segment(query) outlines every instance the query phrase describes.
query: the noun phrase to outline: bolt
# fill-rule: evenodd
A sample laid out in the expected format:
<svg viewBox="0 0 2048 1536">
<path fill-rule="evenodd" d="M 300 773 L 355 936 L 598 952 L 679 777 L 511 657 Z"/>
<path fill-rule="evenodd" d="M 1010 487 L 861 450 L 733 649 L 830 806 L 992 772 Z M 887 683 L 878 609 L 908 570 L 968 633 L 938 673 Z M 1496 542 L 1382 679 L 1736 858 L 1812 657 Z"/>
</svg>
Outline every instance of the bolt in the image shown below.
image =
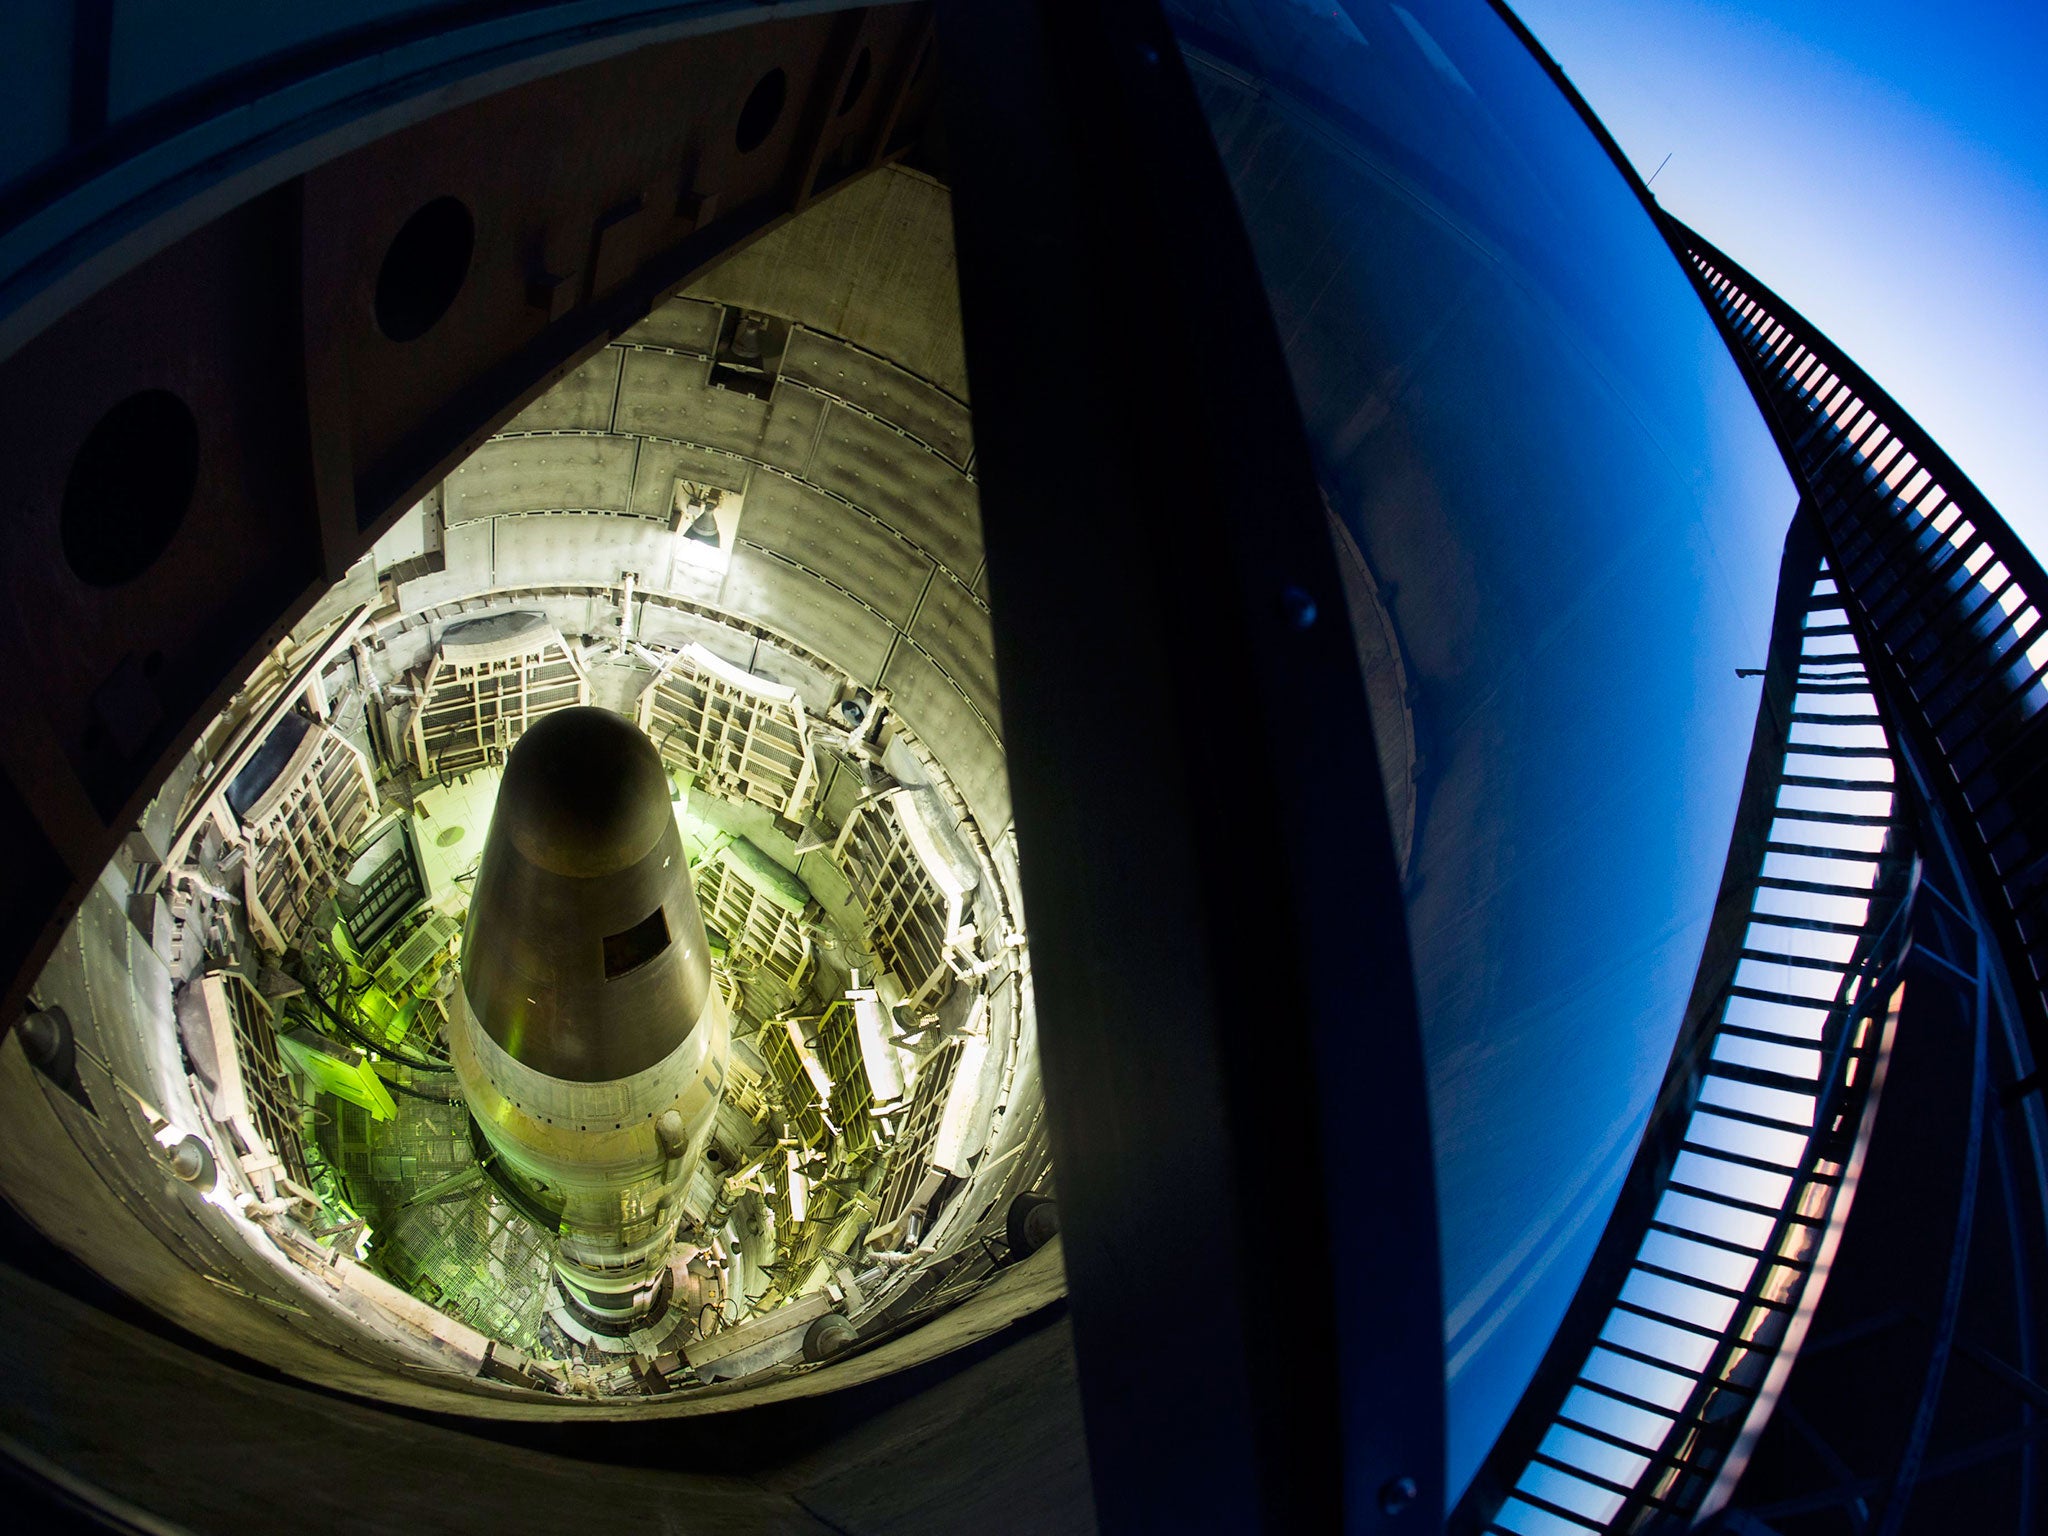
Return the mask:
<svg viewBox="0 0 2048 1536">
<path fill-rule="evenodd" d="M 194 1185 L 211 1184 L 217 1176 L 214 1160 L 205 1143 L 195 1136 L 187 1134 L 171 1151 L 168 1159 L 170 1170 L 177 1178 Z"/>
<path fill-rule="evenodd" d="M 1313 596 L 1297 586 L 1288 586 L 1281 593 L 1280 602 L 1283 615 L 1290 626 L 1296 630 L 1305 631 L 1314 625 L 1318 616 L 1318 608 Z"/>
<path fill-rule="evenodd" d="M 62 1056 L 69 1025 L 54 1011 L 31 1011 L 18 1022 L 16 1032 L 30 1061 L 45 1071 L 52 1069 Z"/>
<path fill-rule="evenodd" d="M 1383 1512 L 1389 1516 L 1396 1516 L 1405 1512 L 1419 1496 L 1419 1488 L 1414 1478 L 1405 1475 L 1393 1478 L 1386 1482 L 1380 1490 L 1380 1502 Z"/>
</svg>

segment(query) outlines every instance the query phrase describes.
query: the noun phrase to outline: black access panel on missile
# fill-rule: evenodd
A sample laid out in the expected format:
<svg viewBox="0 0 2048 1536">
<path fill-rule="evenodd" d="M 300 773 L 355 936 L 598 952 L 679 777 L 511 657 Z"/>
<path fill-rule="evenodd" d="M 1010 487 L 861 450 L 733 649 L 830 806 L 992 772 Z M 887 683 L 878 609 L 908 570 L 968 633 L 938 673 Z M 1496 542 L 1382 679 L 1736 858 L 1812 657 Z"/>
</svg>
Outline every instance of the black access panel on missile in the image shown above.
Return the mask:
<svg viewBox="0 0 2048 1536">
<path fill-rule="evenodd" d="M 1534 37 L 1486 0 L 958 0 L 890 6 L 412 2 L 279 11 L 78 0 L 0 17 L 9 127 L 0 175 L 0 439 L 16 493 L 0 539 L 1 858 L 1 1458 L 17 1523 L 36 1530 L 546 1529 L 583 1517 L 735 1531 L 2031 1532 L 2041 1524 L 2048 1124 L 2043 569 L 1965 476 L 1880 386 L 1704 233 L 1665 217 Z"/>
</svg>

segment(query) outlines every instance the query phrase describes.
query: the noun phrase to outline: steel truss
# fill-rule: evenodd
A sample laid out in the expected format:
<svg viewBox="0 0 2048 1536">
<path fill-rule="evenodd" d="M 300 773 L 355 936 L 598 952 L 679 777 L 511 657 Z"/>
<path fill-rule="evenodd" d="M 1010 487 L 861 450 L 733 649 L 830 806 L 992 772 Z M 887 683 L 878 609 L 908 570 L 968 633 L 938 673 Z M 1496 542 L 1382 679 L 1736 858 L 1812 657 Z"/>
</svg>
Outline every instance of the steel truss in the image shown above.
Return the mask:
<svg viewBox="0 0 2048 1536">
<path fill-rule="evenodd" d="M 1779 1414 L 1714 1527 L 1731 1533 L 2035 1531 L 2044 1511 L 2040 1459 L 2047 1404 L 2038 1337 L 2048 1306 L 2048 1146 L 2039 1064 L 2048 1035 L 2048 638 L 2039 605 L 2048 585 L 2040 564 L 1967 477 L 1887 393 L 1775 294 L 1683 224 L 1663 222 L 1753 390 L 1814 515 L 1817 535 L 1841 582 L 1845 628 L 1862 648 L 1897 748 L 1927 867 L 1914 920 L 1893 1086 L 1854 1224 Z"/>
</svg>

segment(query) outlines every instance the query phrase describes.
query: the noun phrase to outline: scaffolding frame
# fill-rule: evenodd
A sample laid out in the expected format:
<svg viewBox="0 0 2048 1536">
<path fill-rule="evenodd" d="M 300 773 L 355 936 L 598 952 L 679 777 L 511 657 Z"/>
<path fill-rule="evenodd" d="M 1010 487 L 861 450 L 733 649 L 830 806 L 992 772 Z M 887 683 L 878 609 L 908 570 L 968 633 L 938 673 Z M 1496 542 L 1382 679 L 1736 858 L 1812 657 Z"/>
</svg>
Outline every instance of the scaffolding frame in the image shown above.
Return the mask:
<svg viewBox="0 0 2048 1536">
<path fill-rule="evenodd" d="M 458 773 L 484 764 L 503 754 L 532 724 L 549 713 L 588 702 L 588 680 L 581 665 L 556 628 L 534 613 L 530 624 L 500 638 L 467 642 L 444 638 L 427 671 L 411 723 L 414 761 L 422 777 Z"/>
<path fill-rule="evenodd" d="M 801 823 L 811 808 L 817 785 L 809 722 L 797 691 L 736 668 L 694 643 L 668 657 L 640 698 L 638 722 L 668 762 L 724 799 L 759 804 L 787 821 Z"/>
<path fill-rule="evenodd" d="M 915 1008 L 936 1002 L 945 994 L 953 974 L 950 956 L 961 935 L 964 921 L 965 895 L 943 892 L 914 845 L 894 794 L 861 800 L 850 810 L 833 848 L 833 856 L 864 913 L 867 939 L 885 971 L 894 975 L 905 988 L 907 1004 Z"/>
<path fill-rule="evenodd" d="M 702 862 L 695 871 L 696 895 L 706 924 L 725 937 L 730 956 L 773 978 L 792 999 L 798 997 L 816 962 L 807 912 L 795 910 L 752 878 L 746 865 L 722 848 Z"/>
<path fill-rule="evenodd" d="M 243 866 L 244 895 L 252 928 L 264 947 L 281 954 L 309 920 L 314 909 L 347 871 L 353 849 L 376 819 L 379 803 L 371 766 L 362 751 L 333 728 L 316 724 L 308 731 L 285 768 L 239 820 L 240 839 L 250 850 Z"/>
<path fill-rule="evenodd" d="M 957 1039 L 945 1042 L 920 1068 L 899 1128 L 890 1165 L 878 1195 L 878 1207 L 874 1224 L 877 1229 L 889 1228 L 918 1202 L 918 1193 L 935 1170 L 932 1160 L 955 1074 L 966 1051 L 963 1042 Z"/>
<path fill-rule="evenodd" d="M 807 1149 L 823 1147 L 827 1134 L 822 1101 L 794 1043 L 789 1038 L 785 1020 L 771 1019 L 764 1021 L 751 1039 L 756 1051 L 760 1055 L 779 1094 L 791 1134 Z"/>
<path fill-rule="evenodd" d="M 287 1179 L 304 1190 L 309 1184 L 297 1097 L 277 1043 L 273 1009 L 240 972 L 223 970 L 206 973 L 197 983 L 214 1050 L 217 1077 L 208 1112 L 239 1146 L 236 1162 L 264 1198 L 274 1198 L 280 1179 Z"/>
<path fill-rule="evenodd" d="M 838 1128 L 838 1146 L 846 1156 L 855 1156 L 878 1143 L 877 1125 L 871 1113 L 876 1099 L 860 1048 L 853 1007 L 845 999 L 835 999 L 813 1023 L 819 1061 L 834 1084 L 829 1105 Z"/>
</svg>

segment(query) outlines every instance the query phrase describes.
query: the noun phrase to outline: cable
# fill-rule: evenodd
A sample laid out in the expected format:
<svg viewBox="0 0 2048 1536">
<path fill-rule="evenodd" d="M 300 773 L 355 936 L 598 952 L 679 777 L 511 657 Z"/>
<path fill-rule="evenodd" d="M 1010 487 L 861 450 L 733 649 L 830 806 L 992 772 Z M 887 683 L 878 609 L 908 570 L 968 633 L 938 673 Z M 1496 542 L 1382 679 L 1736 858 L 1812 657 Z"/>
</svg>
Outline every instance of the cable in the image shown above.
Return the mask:
<svg viewBox="0 0 2048 1536">
<path fill-rule="evenodd" d="M 560 1214 L 550 1211 L 530 1194 L 519 1187 L 499 1164 L 496 1150 L 490 1145 L 473 1113 L 468 1118 L 471 1149 L 478 1164 L 514 1210 L 545 1232 L 559 1231 L 561 1219 Z"/>
<path fill-rule="evenodd" d="M 341 1018 L 321 1000 L 320 1006 L 331 1021 L 354 1041 L 377 1057 L 388 1059 L 416 1071 L 432 1074 L 450 1074 L 454 1070 L 450 1062 L 412 1056 L 383 1043 L 378 1042 Z"/>
<path fill-rule="evenodd" d="M 397 1062 L 414 1070 L 437 1074 L 452 1073 L 453 1067 L 447 1063 L 413 1057 L 374 1040 L 341 1017 L 327 1002 L 323 995 L 303 977 L 293 977 L 306 987 L 306 994 L 334 1027 L 369 1051 Z"/>
<path fill-rule="evenodd" d="M 428 1093 L 400 1082 L 382 1073 L 377 1073 L 378 1080 L 387 1088 L 404 1095 L 442 1105 L 453 1105 L 464 1102 L 459 1096 L 444 1097 L 439 1095 Z"/>
</svg>

